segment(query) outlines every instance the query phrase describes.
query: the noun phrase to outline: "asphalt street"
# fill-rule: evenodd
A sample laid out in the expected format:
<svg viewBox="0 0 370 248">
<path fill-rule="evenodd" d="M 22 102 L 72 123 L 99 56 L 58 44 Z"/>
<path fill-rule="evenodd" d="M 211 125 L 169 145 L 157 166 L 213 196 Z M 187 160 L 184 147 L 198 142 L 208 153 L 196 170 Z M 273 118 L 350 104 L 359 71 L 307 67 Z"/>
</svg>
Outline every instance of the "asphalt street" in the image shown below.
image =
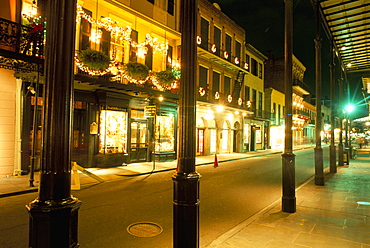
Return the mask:
<svg viewBox="0 0 370 248">
<path fill-rule="evenodd" d="M 172 247 L 172 195 L 173 185 L 171 177 L 174 171 L 168 171 L 159 173 L 132 177 L 124 177 L 120 180 L 97 184 L 72 193 L 83 202 L 79 214 L 79 242 L 81 247 L 142 247 L 161 248 Z M 200 166 L 196 169 L 202 176 L 200 183 L 200 246 L 204 247 L 215 239 L 235 226 L 274 202 L 281 198 L 281 154 L 273 154 L 264 156 L 221 163 L 216 169 L 211 165 Z M 28 214 L 24 206 L 37 197 L 36 193 L 9 197 L 0 199 L 0 230 L 2 234 L 0 238 L 0 247 L 10 247 L 19 248 L 28 246 Z M 297 187 L 314 175 L 314 158 L 313 149 L 296 151 L 296 181 Z M 162 233 L 153 237 L 139 237 L 131 235 L 127 230 L 128 226 L 135 223 L 156 223 L 163 229 Z M 328 150 L 324 149 L 324 165 L 328 166 Z"/>
</svg>

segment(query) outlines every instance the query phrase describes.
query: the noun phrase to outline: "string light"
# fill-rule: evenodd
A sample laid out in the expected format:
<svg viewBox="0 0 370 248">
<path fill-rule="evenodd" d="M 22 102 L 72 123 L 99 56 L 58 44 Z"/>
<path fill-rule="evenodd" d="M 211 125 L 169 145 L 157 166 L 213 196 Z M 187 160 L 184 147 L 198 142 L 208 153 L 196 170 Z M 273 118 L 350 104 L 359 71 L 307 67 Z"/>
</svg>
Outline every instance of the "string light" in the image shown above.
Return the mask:
<svg viewBox="0 0 370 248">
<path fill-rule="evenodd" d="M 154 51 L 163 52 L 166 56 L 168 48 L 168 41 L 163 44 L 159 43 L 157 38 L 153 38 L 150 34 L 146 34 L 146 40 L 141 43 L 137 43 L 131 40 L 131 33 L 132 29 L 129 27 L 124 28 L 117 25 L 117 22 L 112 21 L 110 18 L 104 18 L 100 21 L 95 19 L 84 11 L 81 5 L 77 5 L 76 23 L 80 22 L 81 18 L 85 19 L 88 22 L 94 25 L 98 28 L 104 28 L 106 31 L 111 32 L 111 36 L 117 36 L 120 40 L 124 40 L 130 43 L 131 47 L 142 48 L 148 45 L 152 47 Z"/>
</svg>

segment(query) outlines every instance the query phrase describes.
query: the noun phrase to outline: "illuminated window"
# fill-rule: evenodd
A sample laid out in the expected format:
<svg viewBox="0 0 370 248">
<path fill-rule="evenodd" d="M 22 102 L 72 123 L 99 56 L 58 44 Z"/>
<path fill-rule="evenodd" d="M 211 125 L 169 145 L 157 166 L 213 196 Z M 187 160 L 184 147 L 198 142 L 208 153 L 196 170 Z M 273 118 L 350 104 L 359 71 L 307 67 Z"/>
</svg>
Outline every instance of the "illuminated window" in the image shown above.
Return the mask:
<svg viewBox="0 0 370 248">
<path fill-rule="evenodd" d="M 158 152 L 170 152 L 174 151 L 175 146 L 174 141 L 175 143 L 174 134 L 174 117 L 172 116 L 157 116 L 155 128 L 155 151 Z"/>
<path fill-rule="evenodd" d="M 120 111 L 102 110 L 100 116 L 100 136 L 99 153 L 107 154 L 112 153 L 127 153 L 127 113 Z"/>
</svg>

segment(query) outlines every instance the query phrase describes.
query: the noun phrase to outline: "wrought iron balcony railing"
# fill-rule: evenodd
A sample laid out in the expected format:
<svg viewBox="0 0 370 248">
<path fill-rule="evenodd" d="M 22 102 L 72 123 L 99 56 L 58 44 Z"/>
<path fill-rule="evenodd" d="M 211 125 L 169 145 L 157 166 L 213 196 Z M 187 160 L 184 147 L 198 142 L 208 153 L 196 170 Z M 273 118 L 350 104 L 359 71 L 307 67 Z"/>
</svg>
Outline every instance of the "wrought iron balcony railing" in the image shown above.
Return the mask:
<svg viewBox="0 0 370 248">
<path fill-rule="evenodd" d="M 41 24 L 31 24 L 26 26 L 4 19 L 0 18 L 0 49 L 8 51 L 33 57 L 44 58 L 44 32 L 43 28 Z"/>
</svg>

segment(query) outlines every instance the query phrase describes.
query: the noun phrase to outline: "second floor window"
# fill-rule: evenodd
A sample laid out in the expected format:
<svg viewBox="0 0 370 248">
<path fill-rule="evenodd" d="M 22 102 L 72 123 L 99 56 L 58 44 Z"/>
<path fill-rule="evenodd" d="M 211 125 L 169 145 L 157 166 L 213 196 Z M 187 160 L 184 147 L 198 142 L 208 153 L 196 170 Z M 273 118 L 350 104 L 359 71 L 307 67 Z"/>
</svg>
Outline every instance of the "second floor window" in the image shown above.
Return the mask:
<svg viewBox="0 0 370 248">
<path fill-rule="evenodd" d="M 258 76 L 258 64 L 256 60 L 252 58 L 251 61 L 251 73 L 256 76 Z"/>
<path fill-rule="evenodd" d="M 261 110 L 262 110 L 263 106 L 263 96 L 262 92 L 258 92 L 258 109 Z"/>
<path fill-rule="evenodd" d="M 226 59 L 229 61 L 231 61 L 231 56 L 232 56 L 231 52 L 232 48 L 232 37 L 230 35 L 226 34 L 225 46 L 225 50 L 228 54 L 228 57 Z"/>
<path fill-rule="evenodd" d="M 260 63 L 258 63 L 258 70 L 259 70 L 258 74 L 259 78 L 261 78 L 262 80 L 263 74 L 263 65 Z"/>
<path fill-rule="evenodd" d="M 219 29 L 219 28 L 215 26 L 214 29 L 214 44 L 216 47 L 216 51 L 214 53 L 219 56 L 220 56 L 221 46 L 221 29 Z"/>
<path fill-rule="evenodd" d="M 235 47 L 235 57 L 239 59 L 239 64 L 240 66 L 240 61 L 241 47 L 241 43 L 237 41 L 236 40 Z"/>
<path fill-rule="evenodd" d="M 224 78 L 224 92 L 222 93 L 224 93 L 226 100 L 228 97 L 229 94 L 230 96 L 231 82 L 231 78 L 226 76 Z"/>
<path fill-rule="evenodd" d="M 100 48 L 103 53 L 109 56 L 110 56 L 110 46 L 111 36 L 111 32 L 106 31 L 105 29 L 101 29 L 102 35 L 100 44 Z"/>
<path fill-rule="evenodd" d="M 216 93 L 216 92 L 220 93 L 220 73 L 214 71 L 213 74 L 213 79 L 212 87 L 213 99 L 214 97 Z"/>
<path fill-rule="evenodd" d="M 256 107 L 257 101 L 257 91 L 254 89 L 252 89 L 252 108 L 255 109 L 256 109 L 257 105 Z"/>
<path fill-rule="evenodd" d="M 174 15 L 174 7 L 175 3 L 173 2 L 176 0 L 168 0 L 167 7 L 167 11 L 170 15 Z"/>
<path fill-rule="evenodd" d="M 166 67 L 171 67 L 173 62 L 172 60 L 173 58 L 173 48 L 172 46 L 168 46 L 166 62 Z"/>
<path fill-rule="evenodd" d="M 251 100 L 250 97 L 250 87 L 249 86 L 245 86 L 245 94 L 244 92 L 245 96 L 245 102 L 247 102 Z"/>
<path fill-rule="evenodd" d="M 207 97 L 208 75 L 208 68 L 201 66 L 199 66 L 199 91 L 200 97 L 205 98 Z"/>
<path fill-rule="evenodd" d="M 200 29 L 201 42 L 200 47 L 201 47 L 206 50 L 208 50 L 208 46 L 209 32 L 209 22 L 205 19 L 202 16 L 201 21 L 201 31 Z"/>
<path fill-rule="evenodd" d="M 130 50 L 129 61 L 132 62 L 137 62 L 137 47 L 130 46 Z M 138 32 L 136 30 L 132 30 L 131 33 L 131 40 L 136 43 L 138 43 Z"/>
<path fill-rule="evenodd" d="M 247 69 L 245 70 L 250 71 L 250 57 L 247 53 L 245 56 L 245 62 L 244 69 Z"/>
<path fill-rule="evenodd" d="M 90 42 L 91 30 L 92 26 L 90 22 L 88 22 L 83 19 L 81 19 L 81 23 L 80 27 L 81 29 L 80 42 L 79 50 L 85 50 L 89 48 L 90 48 Z M 84 10 L 84 11 L 86 14 L 91 16 L 92 14 L 92 12 L 85 9 Z"/>
<path fill-rule="evenodd" d="M 148 45 L 146 45 L 147 51 L 146 55 L 145 56 L 145 64 L 149 69 L 150 70 L 154 69 L 153 68 L 153 50 L 152 46 Z"/>
</svg>

